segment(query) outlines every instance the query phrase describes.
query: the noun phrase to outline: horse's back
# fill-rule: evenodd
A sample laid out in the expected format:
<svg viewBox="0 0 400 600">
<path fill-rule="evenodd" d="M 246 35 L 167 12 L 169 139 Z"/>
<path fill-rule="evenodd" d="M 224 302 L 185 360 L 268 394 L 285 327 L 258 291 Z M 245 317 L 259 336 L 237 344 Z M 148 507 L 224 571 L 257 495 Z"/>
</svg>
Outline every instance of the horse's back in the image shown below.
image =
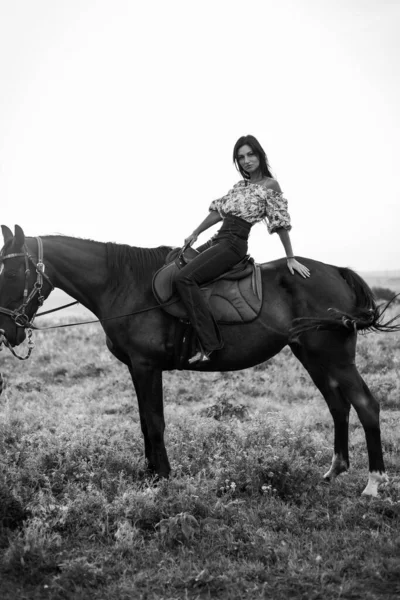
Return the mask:
<svg viewBox="0 0 400 600">
<path fill-rule="evenodd" d="M 311 274 L 309 278 L 304 278 L 297 273 L 291 274 L 288 268 L 286 259 L 280 259 L 261 264 L 261 270 L 266 311 L 268 308 L 268 304 L 277 300 L 281 303 L 287 303 L 291 308 L 296 318 L 299 312 L 316 312 L 324 311 L 333 306 L 339 310 L 349 311 L 353 308 L 356 301 L 356 293 L 344 276 L 345 272 L 354 273 L 346 269 L 304 257 L 295 257 L 303 264 L 309 268 Z"/>
</svg>

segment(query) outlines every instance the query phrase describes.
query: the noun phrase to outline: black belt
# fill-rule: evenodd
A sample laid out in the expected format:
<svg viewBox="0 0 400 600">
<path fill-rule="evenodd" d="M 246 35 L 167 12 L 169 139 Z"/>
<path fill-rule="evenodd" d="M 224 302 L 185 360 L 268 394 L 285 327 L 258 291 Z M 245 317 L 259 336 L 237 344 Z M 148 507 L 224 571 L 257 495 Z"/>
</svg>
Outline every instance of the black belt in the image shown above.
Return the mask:
<svg viewBox="0 0 400 600">
<path fill-rule="evenodd" d="M 247 240 L 249 233 L 251 229 L 252 225 L 246 221 L 240 218 L 233 215 L 226 215 L 223 219 L 223 223 L 220 229 L 217 234 L 217 238 L 221 235 L 231 234 L 236 235 L 241 238 Z"/>
</svg>

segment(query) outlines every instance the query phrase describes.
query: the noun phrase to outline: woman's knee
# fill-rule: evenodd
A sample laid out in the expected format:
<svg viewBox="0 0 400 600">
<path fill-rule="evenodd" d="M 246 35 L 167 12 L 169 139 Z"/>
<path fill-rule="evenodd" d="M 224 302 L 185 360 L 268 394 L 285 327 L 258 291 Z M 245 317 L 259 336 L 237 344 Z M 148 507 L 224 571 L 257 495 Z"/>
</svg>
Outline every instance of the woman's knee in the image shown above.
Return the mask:
<svg viewBox="0 0 400 600">
<path fill-rule="evenodd" d="M 175 283 L 178 287 L 192 284 L 194 281 L 192 278 L 190 273 L 185 272 L 185 271 L 186 270 L 182 269 L 176 274 L 175 279 Z"/>
</svg>

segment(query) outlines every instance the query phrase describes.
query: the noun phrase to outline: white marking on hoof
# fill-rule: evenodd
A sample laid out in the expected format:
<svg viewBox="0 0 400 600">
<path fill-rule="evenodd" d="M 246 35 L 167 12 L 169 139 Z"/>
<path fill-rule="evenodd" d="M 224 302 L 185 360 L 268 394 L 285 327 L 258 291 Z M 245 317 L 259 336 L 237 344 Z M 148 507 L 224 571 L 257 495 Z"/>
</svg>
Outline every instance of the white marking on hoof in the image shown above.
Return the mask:
<svg viewBox="0 0 400 600">
<path fill-rule="evenodd" d="M 334 454 L 332 460 L 332 464 L 330 468 L 324 476 L 324 480 L 333 480 L 341 473 L 348 470 L 348 466 L 345 460 L 338 454 Z"/>
<path fill-rule="evenodd" d="M 370 496 L 375 497 L 378 495 L 378 487 L 380 484 L 387 483 L 389 480 L 388 476 L 384 473 L 375 471 L 369 473 L 369 477 L 367 485 L 365 489 L 363 490 L 362 495 Z"/>
</svg>

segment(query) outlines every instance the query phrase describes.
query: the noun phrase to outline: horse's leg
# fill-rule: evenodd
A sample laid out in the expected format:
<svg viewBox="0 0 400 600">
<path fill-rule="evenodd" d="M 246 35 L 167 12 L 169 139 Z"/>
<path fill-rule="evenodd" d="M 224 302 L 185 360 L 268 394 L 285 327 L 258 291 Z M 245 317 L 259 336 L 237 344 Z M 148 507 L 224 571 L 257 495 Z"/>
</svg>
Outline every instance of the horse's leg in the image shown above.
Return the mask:
<svg viewBox="0 0 400 600">
<path fill-rule="evenodd" d="M 327 359 L 325 347 L 321 354 L 309 353 L 304 347 L 293 346 L 292 350 L 308 371 L 314 382 L 325 398 L 334 421 L 335 434 L 334 439 L 334 454 L 331 467 L 325 475 L 325 479 L 330 480 L 349 468 L 348 447 L 348 427 L 350 404 L 355 408 L 365 432 L 367 448 L 369 459 L 369 480 L 363 494 L 377 496 L 378 484 L 387 481 L 384 467 L 379 420 L 379 404 L 366 385 L 353 362 L 335 364 Z"/>
<path fill-rule="evenodd" d="M 334 425 L 334 450 L 331 467 L 324 475 L 324 479 L 329 481 L 335 478 L 341 473 L 349 470 L 348 432 L 350 404 L 343 394 L 335 378 L 329 376 L 328 370 L 323 364 L 308 360 L 303 351 L 299 352 L 297 347 L 292 347 L 292 350 L 296 356 L 302 363 L 309 373 L 313 381 L 322 394 L 327 404 L 333 419 Z"/>
<path fill-rule="evenodd" d="M 138 401 L 141 427 L 144 438 L 145 454 L 149 470 L 155 473 L 161 477 L 168 477 L 171 469 L 169 463 L 164 442 L 164 433 L 165 427 L 163 405 L 162 378 L 162 371 L 149 365 L 138 364 L 133 364 L 129 368 L 136 392 Z"/>
<path fill-rule="evenodd" d="M 141 397 L 136 386 L 134 374 L 131 366 L 129 365 L 129 369 L 131 376 L 135 389 L 137 395 L 139 410 L 139 414 L 141 429 L 143 436 L 144 440 L 145 456 L 146 462 L 149 470 L 155 470 L 150 466 L 152 461 L 151 452 L 151 445 L 150 441 L 145 417 L 145 413 L 141 405 L 140 397 Z"/>
<path fill-rule="evenodd" d="M 319 389 L 323 394 L 333 419 L 334 425 L 334 450 L 331 467 L 324 475 L 324 480 L 329 481 L 335 479 L 338 475 L 348 470 L 349 466 L 348 439 L 350 404 L 344 396 L 336 383 L 333 379 L 328 377 L 327 381 L 322 383 Z"/>
<path fill-rule="evenodd" d="M 364 495 L 377 496 L 379 484 L 389 481 L 385 471 L 381 440 L 380 422 L 379 418 L 380 408 L 379 403 L 373 395 L 359 373 L 355 365 L 352 364 L 345 367 L 336 368 L 335 372 L 340 388 L 347 399 L 355 409 L 365 432 L 369 461 L 369 477 L 367 485 L 362 494 Z"/>
</svg>

